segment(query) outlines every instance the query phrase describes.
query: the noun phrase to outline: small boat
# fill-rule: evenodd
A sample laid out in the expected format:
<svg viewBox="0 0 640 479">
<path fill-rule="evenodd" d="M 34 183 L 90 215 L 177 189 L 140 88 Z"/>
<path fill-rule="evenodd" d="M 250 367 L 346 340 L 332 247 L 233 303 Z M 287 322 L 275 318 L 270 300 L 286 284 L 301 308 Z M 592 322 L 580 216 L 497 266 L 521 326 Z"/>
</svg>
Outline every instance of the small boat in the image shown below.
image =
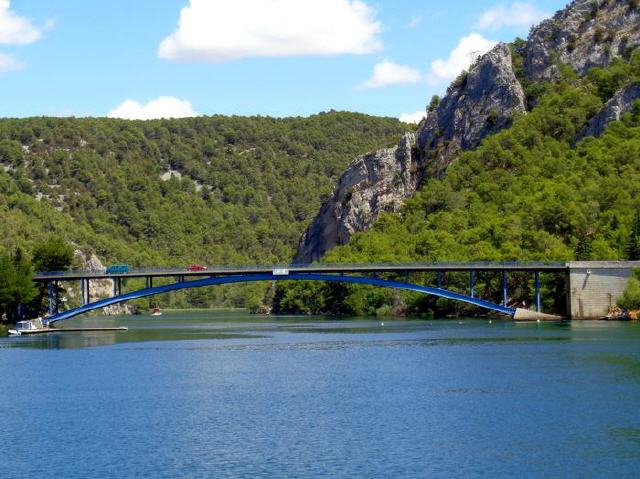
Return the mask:
<svg viewBox="0 0 640 479">
<path fill-rule="evenodd" d="M 43 326 L 42 318 L 37 318 L 32 320 L 28 320 L 18 321 L 14 329 L 9 329 L 8 333 L 12 336 L 17 336 L 27 334 L 34 334 L 51 331 L 51 328 Z"/>
<path fill-rule="evenodd" d="M 161 316 L 162 314 L 162 313 L 159 306 L 156 305 L 153 309 L 152 312 L 152 316 Z"/>
<path fill-rule="evenodd" d="M 84 328 L 71 328 L 59 329 L 47 326 L 44 325 L 42 318 L 38 318 L 31 320 L 25 320 L 17 322 L 15 328 L 7 330 L 10 336 L 15 336 L 30 335 L 48 333 L 59 333 L 82 332 L 95 332 L 118 331 L 125 331 L 129 329 L 123 326 L 117 327 L 106 327 Z"/>
</svg>

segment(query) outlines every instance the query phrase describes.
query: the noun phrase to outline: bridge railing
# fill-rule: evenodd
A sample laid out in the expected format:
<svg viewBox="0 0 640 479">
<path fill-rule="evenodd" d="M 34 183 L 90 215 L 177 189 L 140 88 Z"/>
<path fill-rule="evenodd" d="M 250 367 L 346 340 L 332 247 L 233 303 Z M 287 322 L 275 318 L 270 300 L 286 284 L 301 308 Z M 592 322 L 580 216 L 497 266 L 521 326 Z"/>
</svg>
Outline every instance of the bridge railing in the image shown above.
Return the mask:
<svg viewBox="0 0 640 479">
<path fill-rule="evenodd" d="M 168 276 L 177 275 L 203 275 L 230 272 L 238 272 L 242 273 L 264 271 L 279 269 L 291 270 L 301 272 L 308 270 L 316 271 L 321 270 L 332 271 L 349 270 L 355 272 L 360 271 L 383 270 L 436 270 L 440 269 L 447 270 L 455 269 L 462 270 L 498 270 L 502 269 L 545 270 L 553 269 L 558 270 L 566 268 L 567 264 L 563 262 L 441 262 L 433 263 L 419 262 L 403 263 L 385 262 L 383 263 L 322 263 L 300 264 L 250 265 L 235 265 L 207 266 L 205 270 L 191 270 L 187 267 L 131 267 L 127 273 L 108 273 L 106 269 L 96 270 L 84 270 L 41 272 L 35 273 L 35 280 L 40 277 L 55 278 L 86 276 L 113 277 L 153 275 L 163 275 Z"/>
</svg>

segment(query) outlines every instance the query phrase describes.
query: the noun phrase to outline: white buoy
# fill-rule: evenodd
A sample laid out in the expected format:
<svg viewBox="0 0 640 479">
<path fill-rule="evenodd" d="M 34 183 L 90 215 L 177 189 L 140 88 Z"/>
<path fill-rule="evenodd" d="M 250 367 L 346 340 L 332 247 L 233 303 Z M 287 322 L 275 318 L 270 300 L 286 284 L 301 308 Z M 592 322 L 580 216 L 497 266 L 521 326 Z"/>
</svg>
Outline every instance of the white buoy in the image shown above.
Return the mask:
<svg viewBox="0 0 640 479">
<path fill-rule="evenodd" d="M 379 323 L 382 325 L 380 326 L 384 326 L 384 322 Z"/>
</svg>

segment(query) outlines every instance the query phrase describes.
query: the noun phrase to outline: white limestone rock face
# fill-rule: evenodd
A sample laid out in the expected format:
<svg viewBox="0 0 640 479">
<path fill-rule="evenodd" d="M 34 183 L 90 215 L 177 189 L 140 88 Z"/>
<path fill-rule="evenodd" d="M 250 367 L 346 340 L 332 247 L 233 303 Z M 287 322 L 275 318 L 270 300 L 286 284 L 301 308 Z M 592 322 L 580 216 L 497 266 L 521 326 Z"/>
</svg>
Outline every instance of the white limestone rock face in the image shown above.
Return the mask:
<svg viewBox="0 0 640 479">
<path fill-rule="evenodd" d="M 98 257 L 94 253 L 86 254 L 77 248 L 74 252 L 75 259 L 81 269 L 88 271 L 104 271 L 105 267 Z M 110 297 L 113 295 L 113 280 L 107 279 L 103 280 L 90 280 L 90 298 L 91 302 Z M 108 306 L 103 309 L 103 314 L 110 315 L 121 315 L 132 314 L 133 308 L 127 303 Z M 73 284 L 67 291 L 70 297 L 81 297 L 82 293 L 79 285 Z"/>
<path fill-rule="evenodd" d="M 341 177 L 333 194 L 323 205 L 319 213 L 303 235 L 294 262 L 299 263 L 310 263 L 319 259 L 334 246 L 347 243 L 353 233 L 368 229 L 378 218 L 382 212 L 397 212 L 406 198 L 414 194 L 416 185 L 417 164 L 413 149 L 415 142 L 415 135 L 407 132 L 396 147 L 382 150 L 357 158 Z"/>
<path fill-rule="evenodd" d="M 510 48 L 501 43 L 478 60 L 461 83 L 452 85 L 438 107 L 422 121 L 416 134 L 406 133 L 395 148 L 383 150 L 357 158 L 341 177 L 333 194 L 323 205 L 319 213 L 303 235 L 294 262 L 307 263 L 319 260 L 328 251 L 337 245 L 346 244 L 354 233 L 368 230 L 383 212 L 398 212 L 407 198 L 413 196 L 424 176 L 441 175 L 462 151 L 476 147 L 484 137 L 507 126 L 515 113 L 525 111 L 525 94 L 513 71 Z"/>
<path fill-rule="evenodd" d="M 346 244 L 353 233 L 368 230 L 383 212 L 397 212 L 407 198 L 413 196 L 424 176 L 439 175 L 456 159 L 461 151 L 476 147 L 484 137 L 507 126 L 515 113 L 525 111 L 525 95 L 513 71 L 510 48 L 502 43 L 478 60 L 461 83 L 452 85 L 438 107 L 422 121 L 416 134 L 406 133 L 396 148 L 382 150 L 356 159 L 342 176 L 334 192 L 302 237 L 295 260 L 299 263 L 307 263 L 318 260 L 328 251 L 337 245 Z"/>
<path fill-rule="evenodd" d="M 591 119 L 583 131 L 576 137 L 576 142 L 588 136 L 601 136 L 611 121 L 619 121 L 625 113 L 630 112 L 633 108 L 635 101 L 640 99 L 640 84 L 634 83 L 619 90 L 607 103 L 598 114 Z"/>
<path fill-rule="evenodd" d="M 575 69 L 580 76 L 585 75 L 590 68 L 608 66 L 613 58 L 624 56 L 630 48 L 640 46 L 640 6 L 635 8 L 630 0 L 575 0 L 552 18 L 544 21 L 532 31 L 526 44 L 525 67 L 527 77 L 534 82 L 554 80 L 559 75 L 558 62 L 569 65 Z"/>
<path fill-rule="evenodd" d="M 476 148 L 485 137 L 508 126 L 515 114 L 526 111 L 526 98 L 522 87 L 514 73 L 510 48 L 505 44 L 499 44 L 475 63 L 466 75 L 462 75 L 449 88 L 436 110 L 421 123 L 417 133 L 417 144 L 421 154 L 421 164 L 424 165 L 427 176 L 440 176 L 462 151 Z"/>
</svg>

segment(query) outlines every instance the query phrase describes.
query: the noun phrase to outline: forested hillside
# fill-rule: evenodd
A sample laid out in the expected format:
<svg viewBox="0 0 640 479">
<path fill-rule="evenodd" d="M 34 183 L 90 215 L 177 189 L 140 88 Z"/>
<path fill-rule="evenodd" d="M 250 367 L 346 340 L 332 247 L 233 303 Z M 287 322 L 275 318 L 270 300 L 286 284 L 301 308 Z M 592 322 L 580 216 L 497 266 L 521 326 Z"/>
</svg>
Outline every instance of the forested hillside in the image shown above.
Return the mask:
<svg viewBox="0 0 640 479">
<path fill-rule="evenodd" d="M 334 185 L 337 176 L 357 154 L 393 144 L 407 127 L 395 119 L 372 117 L 360 114 L 332 112 L 306 118 L 232 117 L 217 116 L 175 120 L 131 121 L 108 119 L 41 118 L 0 120 L 0 253 L 12 253 L 20 246 L 28 255 L 37 241 L 55 233 L 85 252 L 95 252 L 105 263 L 118 262 L 139 266 L 159 265 L 272 263 L 289 261 L 303 230 Z M 205 305 L 211 303 L 197 294 Z"/>
<path fill-rule="evenodd" d="M 587 137 L 575 143 L 588 122 L 617 91 L 640 81 L 640 53 L 636 53 L 627 61 L 618 58 L 607 69 L 593 69 L 583 79 L 568 67 L 562 68 L 563 77 L 559 82 L 533 85 L 528 93 L 537 95 L 535 109 L 514 117 L 512 127 L 485 139 L 478 149 L 462 154 L 442 178 L 428 177 L 415 196 L 407 201 L 399 215 L 383 214 L 371 231 L 355 234 L 347 245 L 336 248 L 323 259 L 328 262 L 407 261 L 528 261 L 640 259 L 640 102 L 620 121 L 611 123 L 601 137 Z M 317 285 L 298 285 L 281 289 L 280 310 L 309 312 L 330 311 L 351 314 L 385 313 L 395 309 L 418 314 L 437 310 L 436 302 L 421 297 L 353 286 Z M 480 295 L 500 301 L 499 279 L 495 277 L 481 278 Z M 521 299 L 531 300 L 531 279 L 514 278 Z M 464 291 L 466 279 L 461 277 L 449 286 Z M 561 288 L 556 279 L 548 278 L 546 288 Z M 559 309 L 561 305 L 548 304 L 547 308 Z"/>
</svg>

